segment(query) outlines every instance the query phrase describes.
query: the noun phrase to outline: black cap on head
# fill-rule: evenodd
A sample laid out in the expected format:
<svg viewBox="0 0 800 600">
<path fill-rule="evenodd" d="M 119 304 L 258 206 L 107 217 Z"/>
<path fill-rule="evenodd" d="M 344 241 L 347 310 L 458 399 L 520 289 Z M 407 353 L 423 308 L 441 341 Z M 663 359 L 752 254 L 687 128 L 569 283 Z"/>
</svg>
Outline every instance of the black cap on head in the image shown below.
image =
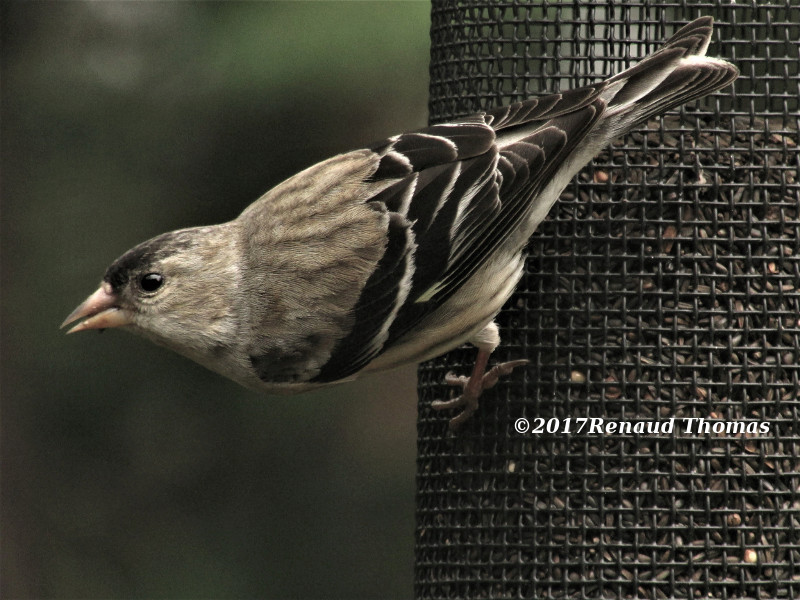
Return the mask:
<svg viewBox="0 0 800 600">
<path fill-rule="evenodd" d="M 177 231 L 163 234 L 140 244 L 128 251 L 112 263 L 107 270 L 103 279 L 110 284 L 114 291 L 118 291 L 126 285 L 130 279 L 132 273 L 144 270 L 177 252 L 187 250 L 194 245 L 189 231 Z"/>
</svg>

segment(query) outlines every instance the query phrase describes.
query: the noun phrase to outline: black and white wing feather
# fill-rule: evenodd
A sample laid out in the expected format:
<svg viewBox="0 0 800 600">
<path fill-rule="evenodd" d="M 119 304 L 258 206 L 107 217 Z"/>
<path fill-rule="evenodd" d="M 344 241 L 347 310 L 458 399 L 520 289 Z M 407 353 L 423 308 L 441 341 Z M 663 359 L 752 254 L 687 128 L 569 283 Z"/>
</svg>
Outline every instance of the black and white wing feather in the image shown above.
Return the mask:
<svg viewBox="0 0 800 600">
<path fill-rule="evenodd" d="M 352 375 L 394 345 L 463 286 L 512 232 L 519 228 L 535 203 L 556 201 L 560 188 L 544 199 L 541 192 L 557 177 L 565 183 L 593 155 L 618 136 L 652 116 L 727 85 L 738 75 L 735 67 L 723 61 L 701 57 L 709 44 L 712 19 L 700 18 L 678 31 L 661 50 L 626 71 L 598 84 L 558 94 L 536 98 L 416 132 L 395 136 L 368 149 L 374 153 L 376 166 L 369 178 L 380 189 L 368 202 L 377 210 L 389 213 L 386 250 L 366 284 L 355 307 L 355 327 L 333 347 L 330 357 L 311 382 L 330 382 Z"/>
</svg>

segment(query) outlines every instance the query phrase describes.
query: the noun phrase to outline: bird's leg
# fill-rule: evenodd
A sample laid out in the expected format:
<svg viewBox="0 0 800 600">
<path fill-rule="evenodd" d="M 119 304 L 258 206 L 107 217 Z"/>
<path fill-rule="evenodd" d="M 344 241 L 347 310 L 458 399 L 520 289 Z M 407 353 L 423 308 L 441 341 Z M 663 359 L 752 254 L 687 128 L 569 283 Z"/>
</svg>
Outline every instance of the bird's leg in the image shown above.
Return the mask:
<svg viewBox="0 0 800 600">
<path fill-rule="evenodd" d="M 451 419 L 449 426 L 451 430 L 456 430 L 469 419 L 479 406 L 478 400 L 483 390 L 493 387 L 501 377 L 510 374 L 514 368 L 528 363 L 528 360 L 519 360 L 502 363 L 493 367 L 487 373 L 486 368 L 491 351 L 479 347 L 474 367 L 470 377 L 458 376 L 451 372 L 445 376 L 445 381 L 448 385 L 461 386 L 464 390 L 459 397 L 445 401 L 433 401 L 431 407 L 436 410 L 445 410 L 457 408 L 463 408 L 462 412 Z"/>
</svg>

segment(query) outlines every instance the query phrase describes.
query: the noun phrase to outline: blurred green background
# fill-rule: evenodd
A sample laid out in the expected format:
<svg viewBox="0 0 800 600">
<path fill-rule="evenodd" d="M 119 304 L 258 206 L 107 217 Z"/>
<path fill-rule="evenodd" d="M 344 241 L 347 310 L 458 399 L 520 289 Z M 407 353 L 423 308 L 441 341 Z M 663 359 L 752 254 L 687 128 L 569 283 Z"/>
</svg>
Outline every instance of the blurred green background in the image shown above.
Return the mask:
<svg viewBox="0 0 800 600">
<path fill-rule="evenodd" d="M 68 2 L 8 2 L 2 4 L 2 341 L 2 598 L 373 598 L 412 596 L 416 394 L 413 368 L 297 397 L 267 397 L 252 393 L 176 355 L 120 331 L 65 336 L 57 325 L 96 286 L 108 264 L 130 246 L 167 230 L 230 220 L 268 188 L 314 162 L 400 131 L 423 126 L 426 120 L 429 12 L 428 2 Z"/>
</svg>

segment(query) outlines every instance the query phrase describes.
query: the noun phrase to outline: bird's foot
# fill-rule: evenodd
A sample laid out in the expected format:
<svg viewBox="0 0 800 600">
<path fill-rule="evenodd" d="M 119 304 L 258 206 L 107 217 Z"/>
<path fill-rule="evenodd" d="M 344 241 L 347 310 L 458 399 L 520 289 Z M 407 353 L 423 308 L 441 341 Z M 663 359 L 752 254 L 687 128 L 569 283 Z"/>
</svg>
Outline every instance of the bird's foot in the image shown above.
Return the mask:
<svg viewBox="0 0 800 600">
<path fill-rule="evenodd" d="M 516 367 L 528 364 L 528 360 L 518 360 L 502 363 L 495 366 L 488 371 L 484 372 L 488 357 L 488 353 L 482 357 L 480 351 L 471 377 L 458 376 L 451 372 L 445 376 L 445 384 L 462 387 L 462 394 L 458 397 L 447 401 L 436 400 L 432 402 L 431 407 L 436 411 L 462 408 L 461 412 L 450 420 L 449 426 L 452 431 L 456 430 L 473 415 L 479 405 L 478 401 L 483 390 L 493 387 L 498 381 L 500 377 L 509 375 Z"/>
</svg>

